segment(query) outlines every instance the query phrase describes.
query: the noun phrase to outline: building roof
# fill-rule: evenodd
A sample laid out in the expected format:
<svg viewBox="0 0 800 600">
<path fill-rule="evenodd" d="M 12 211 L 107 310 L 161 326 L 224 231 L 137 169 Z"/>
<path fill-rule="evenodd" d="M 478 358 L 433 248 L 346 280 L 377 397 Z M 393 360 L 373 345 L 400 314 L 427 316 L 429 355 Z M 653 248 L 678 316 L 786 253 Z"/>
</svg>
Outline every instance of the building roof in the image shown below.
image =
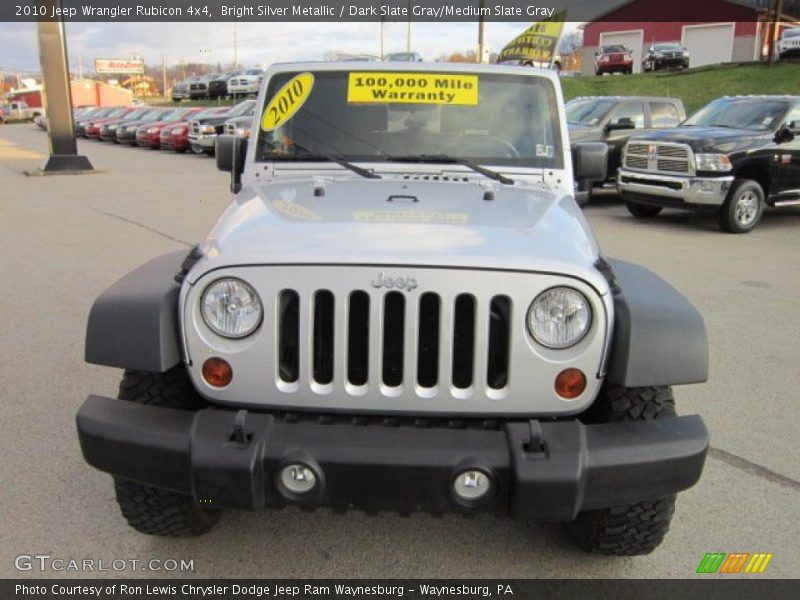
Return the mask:
<svg viewBox="0 0 800 600">
<path fill-rule="evenodd" d="M 758 12 L 765 12 L 770 8 L 771 0 L 721 0 L 732 4 L 737 5 L 752 9 Z M 641 0 L 624 0 L 597 16 L 590 22 L 582 24 L 581 28 L 593 22 L 604 20 L 609 20 L 613 21 L 613 19 L 606 19 L 621 9 L 631 4 Z M 783 16 L 792 19 L 800 19 L 800 0 L 784 0 Z M 687 21 L 691 19 L 687 15 Z"/>
</svg>

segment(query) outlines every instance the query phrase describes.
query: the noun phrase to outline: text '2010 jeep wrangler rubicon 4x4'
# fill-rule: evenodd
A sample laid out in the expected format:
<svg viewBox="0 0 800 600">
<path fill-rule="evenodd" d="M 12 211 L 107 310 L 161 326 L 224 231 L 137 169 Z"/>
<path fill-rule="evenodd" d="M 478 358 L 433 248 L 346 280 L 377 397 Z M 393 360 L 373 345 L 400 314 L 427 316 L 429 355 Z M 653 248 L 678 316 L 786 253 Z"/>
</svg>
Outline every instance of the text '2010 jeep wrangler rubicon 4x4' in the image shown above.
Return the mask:
<svg viewBox="0 0 800 600">
<path fill-rule="evenodd" d="M 560 85 L 553 73 L 518 67 L 342 62 L 277 65 L 266 74 L 250 138 L 219 136 L 216 164 L 231 173 L 235 198 L 204 242 L 189 253 L 163 255 L 121 279 L 96 300 L 87 325 L 86 360 L 125 369 L 118 400 L 90 395 L 76 417 L 84 459 L 114 477 L 117 499 L 127 521 L 140 532 L 187 537 L 208 530 L 224 508 L 328 507 L 335 510 L 509 513 L 518 519 L 565 521 L 584 549 L 615 554 L 641 554 L 658 546 L 669 526 L 676 494 L 700 478 L 709 439 L 700 416 L 676 416 L 671 386 L 705 381 L 707 374 L 707 341 L 702 317 L 684 297 L 648 269 L 603 257 L 573 195 L 573 169 Z M 591 181 L 604 179 L 606 144 L 586 144 L 575 149 L 577 175 Z"/>
<path fill-rule="evenodd" d="M 716 212 L 720 228 L 729 233 L 746 233 L 753 230 L 759 222 L 766 206 L 778 207 L 800 205 L 800 96 L 747 96 L 721 98 L 710 103 L 677 128 L 643 134 L 630 139 L 624 150 L 622 165 L 618 173 L 618 188 L 631 214 L 638 218 L 653 218 L 665 207 Z"/>
</svg>

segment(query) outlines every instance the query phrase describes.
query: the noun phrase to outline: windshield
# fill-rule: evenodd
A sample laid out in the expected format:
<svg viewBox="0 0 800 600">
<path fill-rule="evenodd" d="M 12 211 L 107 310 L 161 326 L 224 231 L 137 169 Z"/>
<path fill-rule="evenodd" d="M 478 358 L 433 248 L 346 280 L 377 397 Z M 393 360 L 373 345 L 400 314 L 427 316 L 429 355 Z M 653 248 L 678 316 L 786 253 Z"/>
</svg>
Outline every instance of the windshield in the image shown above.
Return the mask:
<svg viewBox="0 0 800 600">
<path fill-rule="evenodd" d="M 416 61 L 418 56 L 414 53 L 407 53 L 401 52 L 397 53 L 389 54 L 386 58 L 386 60 L 395 61 Z"/>
<path fill-rule="evenodd" d="M 234 106 L 228 111 L 227 115 L 231 118 L 241 116 L 248 114 L 252 114 L 253 109 L 256 103 L 256 100 L 249 100 L 240 103 Z"/>
<path fill-rule="evenodd" d="M 783 39 L 798 37 L 800 37 L 800 28 L 796 28 L 794 29 L 790 29 L 784 30 L 783 34 L 782 35 Z"/>
<path fill-rule="evenodd" d="M 529 76 L 496 74 L 403 72 L 395 71 L 377 72 L 356 70 L 309 73 L 279 73 L 270 79 L 256 147 L 256 161 L 311 160 L 333 156 L 350 161 L 379 161 L 399 157 L 444 156 L 481 163 L 543 168 L 563 168 L 563 156 L 555 89 L 548 79 Z"/>
<path fill-rule="evenodd" d="M 653 47 L 654 51 L 675 51 L 682 50 L 682 47 L 678 44 L 658 44 Z"/>
<path fill-rule="evenodd" d="M 606 46 L 602 47 L 601 52 L 604 53 L 608 53 L 625 52 L 628 50 L 622 45 L 612 45 L 610 46 Z"/>
<path fill-rule="evenodd" d="M 569 124 L 577 124 L 590 126 L 594 126 L 601 122 L 615 104 L 613 101 L 605 100 L 582 100 L 569 102 L 566 106 L 566 110 L 567 120 Z"/>
<path fill-rule="evenodd" d="M 214 116 L 220 116 L 226 113 L 226 109 L 217 107 L 211 108 L 200 111 L 192 115 L 192 119 L 201 119 Z"/>
<path fill-rule="evenodd" d="M 114 110 L 107 115 L 105 116 L 108 118 L 114 118 L 123 116 L 129 112 L 128 109 L 123 107 L 124 108 L 119 108 L 115 110 Z"/>
<path fill-rule="evenodd" d="M 106 109 L 101 109 L 91 113 L 90 115 L 83 115 L 95 119 L 104 118 L 117 109 L 113 108 L 104 108 Z"/>
<path fill-rule="evenodd" d="M 685 122 L 686 126 L 728 127 L 760 131 L 766 131 L 774 129 L 787 109 L 787 102 L 782 100 L 750 99 L 721 99 L 713 102 L 703 108 Z"/>
<path fill-rule="evenodd" d="M 166 121 L 170 120 L 175 121 L 181 121 L 186 119 L 191 116 L 193 117 L 200 111 L 195 108 L 186 108 L 182 109 L 179 109 L 168 115 L 163 116 L 161 121 Z"/>
</svg>

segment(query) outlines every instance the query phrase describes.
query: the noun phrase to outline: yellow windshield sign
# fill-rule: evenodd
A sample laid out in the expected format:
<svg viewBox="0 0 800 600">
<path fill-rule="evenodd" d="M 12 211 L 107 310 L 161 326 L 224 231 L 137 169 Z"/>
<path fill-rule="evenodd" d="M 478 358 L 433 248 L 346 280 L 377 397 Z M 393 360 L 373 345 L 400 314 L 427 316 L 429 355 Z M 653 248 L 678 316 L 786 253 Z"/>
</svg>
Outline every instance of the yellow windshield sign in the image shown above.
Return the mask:
<svg viewBox="0 0 800 600">
<path fill-rule="evenodd" d="M 479 83 L 477 75 L 470 75 L 435 73 L 370 72 L 357 71 L 349 74 L 347 99 L 348 103 L 389 103 L 451 105 L 478 105 L 478 93 Z"/>
<path fill-rule="evenodd" d="M 302 106 L 308 98 L 314 85 L 314 76 L 310 73 L 303 73 L 294 77 L 281 88 L 270 101 L 264 111 L 261 122 L 261 128 L 267 132 L 275 130 L 289 120 Z"/>
</svg>

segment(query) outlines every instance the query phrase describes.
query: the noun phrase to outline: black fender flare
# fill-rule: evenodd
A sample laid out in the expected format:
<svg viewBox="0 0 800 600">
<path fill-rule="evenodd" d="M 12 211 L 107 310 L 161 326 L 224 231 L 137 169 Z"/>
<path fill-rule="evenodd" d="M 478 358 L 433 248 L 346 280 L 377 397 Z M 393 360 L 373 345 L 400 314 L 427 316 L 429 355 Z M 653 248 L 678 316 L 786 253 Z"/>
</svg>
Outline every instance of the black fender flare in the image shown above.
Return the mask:
<svg viewBox="0 0 800 600">
<path fill-rule="evenodd" d="M 174 277 L 180 272 L 186 256 L 186 251 L 178 251 L 159 256 L 131 272 L 105 290 L 95 301 L 89 314 L 85 344 L 85 360 L 90 363 L 120 368 L 156 372 L 165 372 L 182 361 L 178 309 L 180 286 Z"/>
<path fill-rule="evenodd" d="M 705 382 L 708 377 L 708 342 L 706 328 L 702 317 L 694 305 L 679 292 L 656 274 L 645 267 L 615 259 L 608 259 L 613 274 L 612 287 L 614 294 L 614 330 L 607 379 L 624 387 L 636 387 L 687 384 Z"/>
</svg>

